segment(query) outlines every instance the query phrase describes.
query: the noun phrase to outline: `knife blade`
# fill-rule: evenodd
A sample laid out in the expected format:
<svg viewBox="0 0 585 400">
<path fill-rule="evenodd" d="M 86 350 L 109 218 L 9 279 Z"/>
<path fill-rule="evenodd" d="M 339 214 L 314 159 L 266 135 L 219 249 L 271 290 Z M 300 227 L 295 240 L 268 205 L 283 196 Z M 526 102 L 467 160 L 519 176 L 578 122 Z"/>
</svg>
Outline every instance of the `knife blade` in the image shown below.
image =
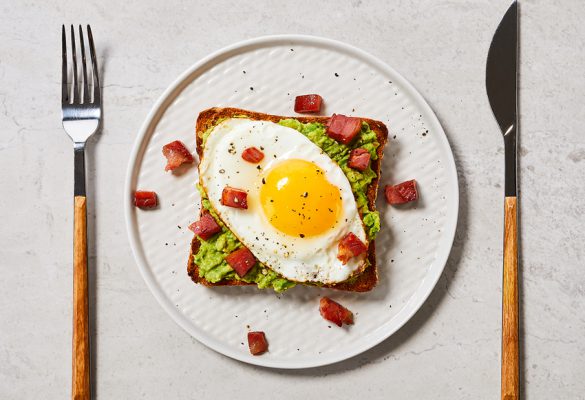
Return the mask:
<svg viewBox="0 0 585 400">
<path fill-rule="evenodd" d="M 519 400 L 519 328 L 518 265 L 517 185 L 517 153 L 516 155 L 518 128 L 518 42 L 518 4 L 515 0 L 505 14 L 494 35 L 488 54 L 486 69 L 486 86 L 490 105 L 504 137 L 505 167 L 504 246 L 502 296 L 502 344 L 501 367 L 501 400 Z"/>
<path fill-rule="evenodd" d="M 486 70 L 486 85 L 489 101 L 495 117 L 504 136 L 505 150 L 505 196 L 516 196 L 517 191 L 516 182 L 516 150 L 518 121 L 517 116 L 518 34 L 518 4 L 515 0 L 505 14 L 494 35 L 488 54 Z"/>
</svg>

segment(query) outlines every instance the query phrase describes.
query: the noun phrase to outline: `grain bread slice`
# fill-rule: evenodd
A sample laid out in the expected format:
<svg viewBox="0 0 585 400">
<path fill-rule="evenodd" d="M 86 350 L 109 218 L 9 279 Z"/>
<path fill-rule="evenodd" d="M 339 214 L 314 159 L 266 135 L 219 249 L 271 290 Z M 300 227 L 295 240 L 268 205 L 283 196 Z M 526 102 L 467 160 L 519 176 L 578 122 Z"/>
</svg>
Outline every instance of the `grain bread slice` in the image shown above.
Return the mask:
<svg viewBox="0 0 585 400">
<path fill-rule="evenodd" d="M 296 117 L 279 116 L 250 111 L 236 108 L 211 108 L 203 111 L 199 114 L 196 124 L 196 138 L 197 152 L 200 159 L 202 158 L 203 146 L 203 133 L 223 119 L 234 117 L 245 117 L 254 120 L 269 121 L 277 123 L 282 119 L 293 118 L 303 123 L 316 122 L 326 124 L 329 118 L 324 116 Z M 324 286 L 340 290 L 358 292 L 364 292 L 372 290 L 377 283 L 378 277 L 375 250 L 375 241 L 371 239 L 368 250 L 368 257 L 370 265 L 358 276 L 348 281 Z M 377 195 L 383 152 L 388 139 L 388 129 L 382 122 L 365 118 L 360 118 L 369 124 L 371 130 L 376 133 L 377 139 L 380 144 L 377 150 L 377 160 L 372 160 L 371 167 L 376 173 L 376 178 L 372 181 L 367 190 L 368 205 L 370 210 L 375 210 L 375 203 Z M 255 284 L 234 280 L 226 280 L 214 283 L 208 281 L 199 274 L 199 269 L 194 260 L 194 256 L 198 251 L 200 243 L 196 235 L 192 241 L 187 267 L 187 271 L 193 282 L 209 286 L 242 286 Z"/>
</svg>

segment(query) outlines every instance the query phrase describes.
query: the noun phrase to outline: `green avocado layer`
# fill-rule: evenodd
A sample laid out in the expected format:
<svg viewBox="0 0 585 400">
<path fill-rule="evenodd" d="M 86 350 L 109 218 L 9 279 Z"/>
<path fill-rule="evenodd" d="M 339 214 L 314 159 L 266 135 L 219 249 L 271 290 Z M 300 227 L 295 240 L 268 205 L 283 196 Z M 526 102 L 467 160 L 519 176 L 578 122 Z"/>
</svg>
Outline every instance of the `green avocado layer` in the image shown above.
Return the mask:
<svg viewBox="0 0 585 400">
<path fill-rule="evenodd" d="M 347 164 L 350 151 L 356 148 L 363 148 L 369 151 L 372 160 L 378 159 L 376 151 L 379 145 L 376 135 L 366 122 L 362 122 L 361 132 L 356 140 L 349 145 L 344 145 L 329 137 L 326 133 L 326 127 L 320 123 L 302 123 L 295 119 L 283 119 L 278 124 L 297 130 L 317 145 L 339 165 L 349 180 L 369 238 L 373 240 L 380 229 L 379 215 L 377 211 L 371 211 L 368 206 L 367 195 L 367 187 L 376 176 L 375 172 L 369 167 L 362 172 L 349 168 Z M 243 278 L 238 276 L 225 260 L 226 256 L 242 245 L 232 232 L 221 221 L 213 209 L 203 190 L 199 187 L 202 197 L 202 207 L 209 211 L 221 226 L 223 230 L 208 240 L 200 240 L 201 244 L 193 259 L 199 268 L 199 274 L 209 282 L 214 283 L 224 280 L 239 280 L 249 283 L 256 283 L 259 289 L 271 288 L 278 292 L 282 292 L 296 285 L 269 268 L 258 262 Z"/>
<path fill-rule="evenodd" d="M 242 247 L 241 243 L 234 235 L 221 221 L 213 209 L 209 200 L 205 198 L 202 190 L 200 190 L 202 195 L 202 207 L 209 211 L 210 213 L 222 227 L 222 231 L 208 240 L 200 240 L 200 247 L 194 259 L 199 268 L 199 274 L 210 282 L 215 283 L 224 280 L 240 280 L 249 283 L 253 283 L 257 284 L 258 288 L 262 289 L 271 287 L 277 292 L 282 292 L 296 285 L 295 283 L 284 278 L 266 266 L 259 262 L 242 278 L 238 276 L 225 260 L 225 257 L 238 248 Z"/>
</svg>

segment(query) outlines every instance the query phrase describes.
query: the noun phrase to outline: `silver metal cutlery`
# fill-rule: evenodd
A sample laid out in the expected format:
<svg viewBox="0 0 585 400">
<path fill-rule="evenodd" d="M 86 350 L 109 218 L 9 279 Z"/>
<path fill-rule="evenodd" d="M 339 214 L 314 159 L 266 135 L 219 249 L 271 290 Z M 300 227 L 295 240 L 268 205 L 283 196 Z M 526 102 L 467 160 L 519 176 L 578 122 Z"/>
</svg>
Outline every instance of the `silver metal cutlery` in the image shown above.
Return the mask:
<svg viewBox="0 0 585 400">
<path fill-rule="evenodd" d="M 91 399 L 90 378 L 90 351 L 87 240 L 87 216 L 85 174 L 85 149 L 87 141 L 100 127 L 101 117 L 101 96 L 97 60 L 91 27 L 87 25 L 87 38 L 91 63 L 87 63 L 84 33 L 82 27 L 78 27 L 79 54 L 81 58 L 81 68 L 78 68 L 78 55 L 74 25 L 70 26 L 71 69 L 68 65 L 67 31 L 63 24 L 62 31 L 62 115 L 63 127 L 74 143 L 74 259 L 73 282 L 73 346 L 72 369 L 72 399 Z"/>
</svg>

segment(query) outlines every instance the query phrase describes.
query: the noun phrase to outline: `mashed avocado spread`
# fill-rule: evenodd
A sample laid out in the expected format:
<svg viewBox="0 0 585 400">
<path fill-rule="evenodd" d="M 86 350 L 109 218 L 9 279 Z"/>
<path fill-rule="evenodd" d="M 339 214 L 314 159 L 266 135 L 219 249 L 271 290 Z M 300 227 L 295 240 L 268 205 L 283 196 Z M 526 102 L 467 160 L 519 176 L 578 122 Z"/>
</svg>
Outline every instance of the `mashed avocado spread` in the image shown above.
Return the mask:
<svg viewBox="0 0 585 400">
<path fill-rule="evenodd" d="M 327 135 L 325 126 L 320 123 L 302 123 L 295 119 L 283 119 L 279 124 L 299 131 L 324 151 L 333 160 L 339 165 L 349 180 L 369 238 L 373 240 L 380 229 L 379 215 L 377 211 L 371 211 L 368 206 L 367 195 L 367 187 L 376 176 L 375 172 L 369 167 L 363 172 L 352 169 L 347 166 L 349 154 L 354 148 L 362 148 L 368 150 L 372 160 L 378 159 L 376 151 L 379 145 L 376 135 L 366 122 L 362 122 L 361 134 L 352 144 L 348 145 L 341 144 Z M 214 283 L 224 280 L 239 280 L 249 283 L 255 283 L 260 289 L 272 288 L 277 292 L 282 292 L 294 286 L 295 282 L 290 281 L 259 262 L 242 278 L 238 276 L 225 260 L 226 256 L 242 245 L 229 229 L 223 224 L 213 209 L 203 190 L 199 187 L 202 198 L 202 207 L 209 211 L 221 226 L 223 230 L 208 240 L 200 240 L 201 244 L 198 252 L 194 255 L 194 259 L 199 268 L 199 274 L 210 282 Z M 212 128 L 203 135 L 205 141 Z"/>
</svg>

